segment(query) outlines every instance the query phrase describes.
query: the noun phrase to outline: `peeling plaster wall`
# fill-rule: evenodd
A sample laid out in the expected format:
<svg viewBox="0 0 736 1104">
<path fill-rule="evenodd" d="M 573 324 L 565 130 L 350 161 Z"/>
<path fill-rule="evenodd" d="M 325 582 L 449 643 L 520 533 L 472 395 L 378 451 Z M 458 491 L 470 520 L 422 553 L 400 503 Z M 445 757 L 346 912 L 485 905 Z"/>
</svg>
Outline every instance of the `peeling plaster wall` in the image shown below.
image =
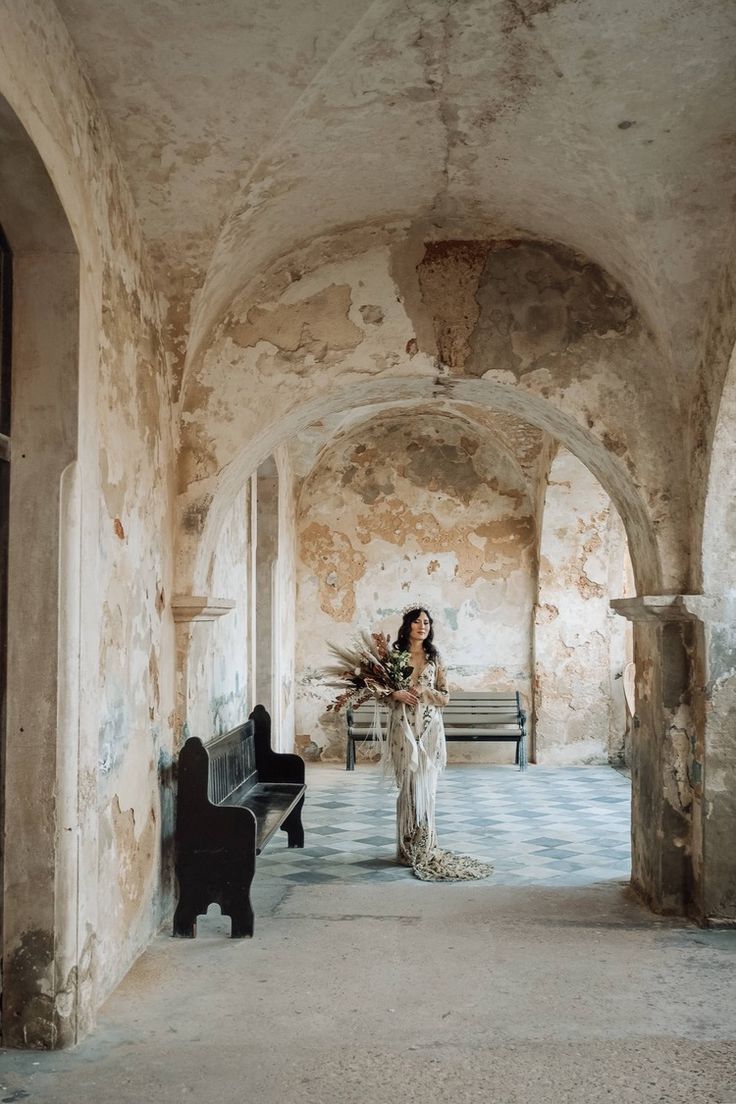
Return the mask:
<svg viewBox="0 0 736 1104">
<path fill-rule="evenodd" d="M 297 630 L 297 546 L 298 538 L 295 482 L 288 447 L 278 449 L 275 457 L 279 478 L 278 550 L 276 587 L 277 613 L 275 620 L 278 635 L 275 650 L 276 662 L 275 683 L 278 694 L 278 729 L 274 728 L 274 746 L 277 751 L 290 752 L 294 749 L 296 688 L 295 681 L 295 654 Z"/>
<path fill-rule="evenodd" d="M 728 544 L 730 557 L 734 557 L 733 542 L 723 541 L 723 518 L 713 517 L 715 504 L 721 501 L 720 491 L 733 469 L 728 438 L 734 415 L 734 361 L 736 346 L 736 232 L 732 232 L 728 261 L 712 294 L 702 325 L 699 359 L 692 380 L 692 400 L 689 405 L 688 432 L 691 462 L 690 475 L 694 490 L 690 529 L 693 552 L 692 590 L 695 594 L 703 587 L 712 594 L 720 591 L 720 583 L 712 576 L 717 573 L 722 546 Z"/>
<path fill-rule="evenodd" d="M 693 697 L 703 715 L 690 766 L 695 793 L 694 819 L 697 839 L 695 871 L 700 884 L 703 914 L 716 919 L 736 916 L 736 863 L 733 846 L 733 827 L 736 820 L 736 795 L 731 780 L 736 772 L 736 524 L 734 517 L 734 501 L 736 461 L 736 350 L 732 351 L 721 394 L 710 454 L 702 540 L 703 590 L 706 596 L 703 614 L 703 675 L 695 668 Z M 728 310 L 734 299 L 724 301 L 723 335 L 733 340 L 733 325 L 729 326 Z"/>
<path fill-rule="evenodd" d="M 609 607 L 609 599 L 624 595 L 624 571 L 618 519 L 607 496 L 593 475 L 567 451 L 561 449 L 552 463 L 544 506 L 539 563 L 539 598 L 535 613 L 535 665 L 536 761 L 543 764 L 577 764 L 607 761 L 622 756 L 626 719 L 616 681 L 621 682 L 627 660 L 625 626 Z M 618 586 L 610 593 L 612 557 L 618 569 Z"/>
<path fill-rule="evenodd" d="M 193 676 L 189 688 L 188 721 L 189 734 L 198 736 L 205 742 L 245 721 L 248 715 L 248 704 L 252 689 L 249 684 L 249 620 L 250 486 L 246 484 L 235 499 L 220 537 L 209 577 L 209 592 L 217 597 L 235 601 L 234 609 L 213 622 L 205 622 L 193 627 L 190 671 Z"/>
<path fill-rule="evenodd" d="M 62 3 L 119 129 L 162 283 L 154 297 L 136 214 L 107 124 L 56 7 L 48 0 L 5 0 L 0 45 L 0 87 L 47 166 L 73 233 L 80 261 L 78 437 L 72 475 L 82 516 L 64 536 L 83 564 L 67 595 L 80 618 L 79 678 L 65 689 L 79 702 L 76 822 L 81 844 L 76 878 L 59 883 L 59 900 L 79 926 L 84 996 L 76 1013 L 79 1030 L 158 925 L 169 895 L 174 643 L 168 604 L 173 588 L 173 449 L 169 397 L 179 391 L 167 375 L 157 303 L 169 311 L 168 345 L 180 362 L 186 354 L 190 291 L 200 285 L 224 212 L 231 211 L 195 311 L 199 315 L 183 393 L 182 517 L 189 519 L 179 563 L 184 584 L 205 577 L 211 551 L 203 538 L 211 502 L 217 505 L 222 557 L 209 581 L 213 587 L 241 586 L 243 534 L 235 520 L 241 476 L 314 418 L 392 394 L 410 401 L 478 402 L 531 420 L 588 462 L 622 510 L 641 587 L 655 592 L 699 586 L 698 545 L 710 454 L 736 318 L 732 266 L 715 286 L 732 196 L 730 84 L 734 71 L 724 5 L 668 5 L 657 34 L 666 35 L 665 66 L 651 63 L 651 12 L 609 5 L 607 33 L 577 5 L 537 3 L 526 17 L 513 3 L 458 13 L 427 0 L 407 10 L 380 0 L 352 39 L 339 43 L 363 11 L 357 2 L 309 13 L 284 32 L 272 11 L 249 43 L 273 68 L 240 70 L 244 56 L 224 21 L 217 33 L 230 43 L 219 89 L 233 77 L 256 105 L 267 86 L 270 109 L 230 114 L 225 96 L 209 112 L 204 75 L 194 112 L 180 108 L 181 71 L 153 64 L 139 81 L 140 35 L 109 32 L 108 16 L 157 28 L 170 19 L 170 6 Z M 651 829 L 669 839 L 688 821 L 688 777 L 714 750 L 707 793 L 724 813 L 715 846 L 727 847 L 734 805 L 721 796 L 733 767 L 733 641 L 728 621 L 708 626 L 712 738 L 692 756 L 693 724 L 675 692 L 662 712 L 662 675 L 687 687 L 696 676 L 695 645 L 685 632 L 662 660 L 653 630 L 638 634 L 639 695 L 653 735 L 638 751 L 650 788 L 638 794 L 642 821 L 661 798 L 663 769 L 673 811 Z M 415 530 L 408 561 L 396 561 L 399 544 L 363 524 L 366 545 L 319 515 L 330 536 L 311 544 L 329 560 L 341 542 L 355 571 L 378 543 L 394 556 L 393 589 L 430 556 L 441 564 L 427 579 L 438 600 L 454 549 L 426 547 Z M 6 956 L 33 957 L 26 1005 L 40 986 L 53 989 L 55 899 L 45 884 L 43 922 L 9 927 Z M 294 522 L 283 500 L 280 622 L 284 657 L 284 734 L 289 731 Z M 207 725 L 228 724 L 242 711 L 241 655 L 208 671 Z M 481 678 L 469 639 L 480 618 L 456 601 L 465 619 L 440 623 L 459 678 Z M 51 1032 L 32 1016 L 18 1024 L 19 1036 L 40 1046 L 72 1039 L 66 1008 L 71 982 L 63 978 L 57 995 L 41 994 L 58 1021 Z M 483 579 L 457 576 L 492 619 L 508 610 L 492 587 L 514 585 L 525 602 L 521 567 Z M 211 629 L 212 656 L 231 655 L 246 608 Z M 381 608 L 363 575 L 355 584 L 355 617 Z M 499 502 L 520 493 L 517 473 L 499 462 Z M 734 895 L 716 870 L 713 908 L 733 910 Z M 560 133 L 578 135 L 573 157 L 556 174 Z M 489 41 L 499 61 L 492 83 L 468 78 L 485 65 Z M 472 530 L 463 552 L 487 554 L 491 538 Z M 14 807 L 7 837 L 35 840 Z M 452 487 L 437 492 L 457 525 L 463 525 Z M 356 74 L 380 72 L 380 90 L 367 96 Z M 656 848 L 642 835 L 636 863 L 644 872 Z M 709 291 L 699 364 L 690 355 Z M 717 566 L 733 559 L 716 539 L 707 554 Z M 170 100 L 171 116 L 146 117 L 146 105 Z M 318 611 L 325 629 L 351 606 Z M 665 714 L 669 761 L 658 763 Z M 220 56 L 211 36 L 199 36 L 210 59 Z M 495 514 L 488 500 L 489 525 L 522 513 Z M 235 203 L 226 180 L 239 180 L 243 192 Z M 18 916 L 34 903 L 15 894 Z M 324 189 L 324 165 L 332 165 L 330 195 Z M 55 732 L 42 733 L 49 759 Z M 633 297 L 611 275 L 630 281 Z M 716 456 L 711 485 L 723 470 Z"/>
<path fill-rule="evenodd" d="M 159 786 L 169 782 L 173 743 L 173 628 L 167 604 L 172 592 L 172 527 L 173 457 L 164 359 L 153 301 L 132 258 L 126 257 L 126 242 L 133 231 L 122 224 L 102 273 L 102 345 L 97 404 L 100 497 L 97 537 L 97 592 L 100 597 L 99 685 L 94 694 L 99 712 L 99 902 L 104 922 L 98 930 L 101 992 L 106 992 L 124 973 L 135 954 L 146 944 L 168 905 L 166 880 L 160 887 L 161 843 L 170 853 L 174 819 L 170 792 Z"/>
<path fill-rule="evenodd" d="M 329 659 L 326 641 L 349 642 L 357 628 L 372 626 L 396 634 L 401 606 L 422 597 L 436 615 L 436 640 L 446 664 L 451 688 L 519 689 L 529 701 L 535 527 L 522 473 L 487 435 L 474 432 L 463 420 L 446 416 L 406 414 L 372 421 L 325 451 L 300 493 L 297 648 L 297 744 L 309 755 L 330 759 L 344 759 L 345 719 L 324 712 L 332 693 L 323 686 L 320 670 Z M 452 744 L 451 757 L 459 761 L 508 761 L 502 747 Z"/>
<path fill-rule="evenodd" d="M 79 923 L 84 954 L 94 958 L 84 973 L 74 1029 L 66 1026 L 51 1039 L 33 1019 L 32 992 L 27 993 L 28 1021 L 21 1012 L 13 1027 L 34 1045 L 57 1045 L 88 1029 L 96 1008 L 157 929 L 168 901 L 159 875 L 169 853 L 172 827 L 170 794 L 159 790 L 170 778 L 174 697 L 174 637 L 168 605 L 173 583 L 173 444 L 168 382 L 157 311 L 134 209 L 108 130 L 56 9 L 44 0 L 11 2 L 3 6 L 3 32 L 0 42 L 0 91 L 17 113 L 45 163 L 72 228 L 80 258 L 79 434 L 77 444 L 82 512 L 76 533 L 64 535 L 81 555 L 80 599 L 81 639 L 79 682 L 69 691 L 79 702 L 79 798 L 77 812 L 82 842 L 75 882 L 60 886 L 65 912 Z M 53 793 L 55 778 L 44 778 L 41 783 Z M 12 807 L 7 828 L 13 838 Z"/>
</svg>

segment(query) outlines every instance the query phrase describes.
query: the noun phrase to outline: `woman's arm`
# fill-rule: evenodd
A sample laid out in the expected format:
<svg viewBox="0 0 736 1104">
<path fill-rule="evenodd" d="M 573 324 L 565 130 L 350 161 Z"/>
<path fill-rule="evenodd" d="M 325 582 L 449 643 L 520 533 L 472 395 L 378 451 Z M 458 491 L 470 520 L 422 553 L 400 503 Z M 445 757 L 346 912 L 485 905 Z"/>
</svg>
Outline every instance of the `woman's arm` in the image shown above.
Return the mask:
<svg viewBox="0 0 736 1104">
<path fill-rule="evenodd" d="M 430 704 L 442 708 L 446 707 L 449 703 L 450 697 L 447 687 L 446 673 L 443 665 L 439 661 L 436 663 L 435 680 L 435 684 L 434 688 L 422 687 L 419 695 L 419 699 L 422 704 Z"/>
</svg>

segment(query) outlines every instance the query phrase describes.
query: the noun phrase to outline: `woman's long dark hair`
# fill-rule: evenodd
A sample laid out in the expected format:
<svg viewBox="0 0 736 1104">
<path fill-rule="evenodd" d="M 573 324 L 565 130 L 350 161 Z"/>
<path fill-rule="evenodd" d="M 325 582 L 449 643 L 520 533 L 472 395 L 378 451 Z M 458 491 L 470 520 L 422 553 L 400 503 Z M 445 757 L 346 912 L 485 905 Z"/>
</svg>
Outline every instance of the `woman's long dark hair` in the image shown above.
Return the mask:
<svg viewBox="0 0 736 1104">
<path fill-rule="evenodd" d="M 418 619 L 422 613 L 426 614 L 430 624 L 429 633 L 423 642 L 423 648 L 428 660 L 437 660 L 438 653 L 433 641 L 434 637 L 433 620 L 429 611 L 421 607 L 417 607 L 408 611 L 404 614 L 401 626 L 394 644 L 394 648 L 399 651 L 409 651 L 410 643 L 410 634 L 411 624 Z"/>
</svg>

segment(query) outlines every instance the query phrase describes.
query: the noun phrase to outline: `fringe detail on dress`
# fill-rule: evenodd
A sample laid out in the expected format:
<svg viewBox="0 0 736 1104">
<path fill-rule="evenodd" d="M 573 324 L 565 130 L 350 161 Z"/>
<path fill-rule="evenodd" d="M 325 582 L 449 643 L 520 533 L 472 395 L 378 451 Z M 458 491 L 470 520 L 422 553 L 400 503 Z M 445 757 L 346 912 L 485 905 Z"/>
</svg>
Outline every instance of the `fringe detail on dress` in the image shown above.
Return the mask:
<svg viewBox="0 0 736 1104">
<path fill-rule="evenodd" d="M 438 845 L 435 827 L 435 800 L 439 775 L 446 765 L 446 744 L 441 712 L 436 706 L 420 703 L 416 710 L 407 710 L 404 703 L 391 705 L 386 739 L 383 743 L 382 761 L 384 772 L 392 774 L 399 789 L 397 801 L 397 858 L 400 863 L 411 866 L 415 875 L 423 881 L 459 881 L 480 879 L 490 876 L 492 867 L 482 862 L 441 849 Z M 435 670 L 430 662 L 422 674 L 433 683 Z"/>
<path fill-rule="evenodd" d="M 430 881 L 455 881 L 480 880 L 489 877 L 493 870 L 492 866 L 475 859 L 446 850 L 437 845 L 435 834 L 426 823 L 415 829 L 413 837 L 410 841 L 405 839 L 400 850 L 400 861 L 406 865 L 410 865 L 415 876 L 421 880 Z"/>
</svg>

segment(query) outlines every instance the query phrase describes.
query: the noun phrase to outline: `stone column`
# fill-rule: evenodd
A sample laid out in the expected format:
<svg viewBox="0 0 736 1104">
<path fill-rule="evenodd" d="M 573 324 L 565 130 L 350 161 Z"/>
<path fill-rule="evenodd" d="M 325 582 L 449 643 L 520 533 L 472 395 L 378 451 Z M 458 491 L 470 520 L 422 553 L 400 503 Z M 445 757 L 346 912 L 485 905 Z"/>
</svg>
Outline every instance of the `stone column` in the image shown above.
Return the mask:
<svg viewBox="0 0 736 1104">
<path fill-rule="evenodd" d="M 695 763 L 697 773 L 693 820 L 693 855 L 697 916 L 700 921 L 711 926 L 736 926 L 736 598 L 716 598 L 705 596 L 689 596 L 684 600 L 693 614 L 699 616 L 703 636 L 702 707 L 699 719 Z"/>
<path fill-rule="evenodd" d="M 697 912 L 694 866 L 692 859 L 694 807 L 700 791 L 700 770 L 697 758 L 697 735 L 702 708 L 701 675 L 702 625 L 684 595 L 669 595 L 613 600 L 611 608 L 633 622 L 636 675 L 636 710 L 632 746 L 632 884 L 655 912 L 681 915 Z"/>
<path fill-rule="evenodd" d="M 633 881 L 657 911 L 677 911 L 690 914 L 701 923 L 714 926 L 736 926 L 736 664 L 736 599 L 701 595 L 678 595 L 613 601 L 613 608 L 634 622 L 637 675 L 637 716 L 639 723 L 633 746 L 633 792 L 632 833 L 634 844 Z"/>
</svg>

